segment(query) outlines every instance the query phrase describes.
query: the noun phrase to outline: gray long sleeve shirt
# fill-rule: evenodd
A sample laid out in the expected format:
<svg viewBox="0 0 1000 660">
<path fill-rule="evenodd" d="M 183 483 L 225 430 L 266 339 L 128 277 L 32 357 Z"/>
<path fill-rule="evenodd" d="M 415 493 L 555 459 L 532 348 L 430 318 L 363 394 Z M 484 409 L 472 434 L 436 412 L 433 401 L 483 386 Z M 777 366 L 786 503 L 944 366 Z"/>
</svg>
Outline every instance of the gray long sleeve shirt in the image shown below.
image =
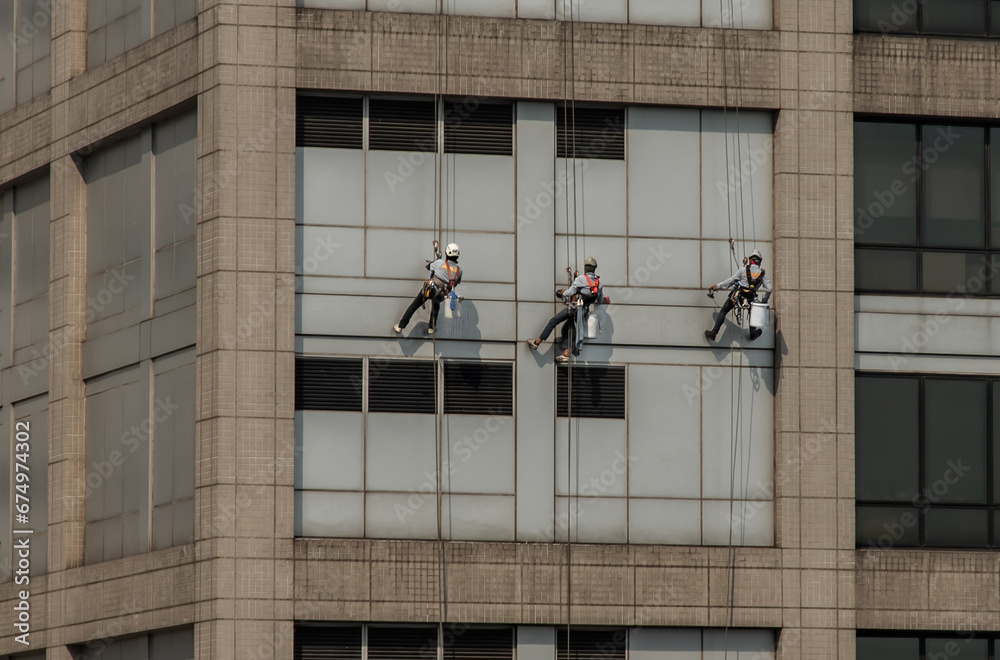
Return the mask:
<svg viewBox="0 0 1000 660">
<path fill-rule="evenodd" d="M 576 277 L 571 286 L 563 291 L 562 298 L 568 299 L 577 294 L 583 292 L 589 292 L 591 284 L 587 279 L 587 273 Z M 602 302 L 604 297 L 603 287 L 599 285 L 598 292 L 597 302 Z M 596 275 L 590 274 L 591 281 L 597 280 L 598 285 L 599 280 Z"/>
<path fill-rule="evenodd" d="M 435 278 L 445 285 L 448 285 L 453 280 L 456 287 L 461 281 L 462 277 L 462 271 L 458 264 L 444 259 L 438 259 L 427 265 L 428 270 L 430 270 Z"/>
<path fill-rule="evenodd" d="M 741 288 L 749 288 L 749 283 L 746 273 L 746 266 L 737 271 L 729 278 L 715 285 L 719 289 L 727 289 L 738 283 Z M 772 292 L 772 286 L 766 272 L 758 266 L 750 265 L 751 274 L 756 277 L 758 273 L 763 273 L 762 283 L 759 290 L 763 291 L 769 294 Z"/>
</svg>

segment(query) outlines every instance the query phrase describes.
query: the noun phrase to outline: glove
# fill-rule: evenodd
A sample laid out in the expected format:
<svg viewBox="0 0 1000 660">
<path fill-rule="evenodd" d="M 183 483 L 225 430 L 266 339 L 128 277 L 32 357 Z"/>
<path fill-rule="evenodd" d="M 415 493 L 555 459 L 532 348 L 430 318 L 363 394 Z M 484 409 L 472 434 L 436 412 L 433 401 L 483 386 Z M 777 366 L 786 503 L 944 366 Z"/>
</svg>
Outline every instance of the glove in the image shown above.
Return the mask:
<svg viewBox="0 0 1000 660">
<path fill-rule="evenodd" d="M 565 289 L 560 289 L 556 291 L 556 295 L 558 298 L 562 298 L 564 290 Z"/>
<path fill-rule="evenodd" d="M 610 297 L 606 296 L 605 296 L 603 300 L 603 304 L 610 304 L 611 302 L 611 301 Z"/>
<path fill-rule="evenodd" d="M 769 291 L 762 297 L 761 302 L 765 304 L 767 304 L 769 301 L 771 295 Z"/>
</svg>

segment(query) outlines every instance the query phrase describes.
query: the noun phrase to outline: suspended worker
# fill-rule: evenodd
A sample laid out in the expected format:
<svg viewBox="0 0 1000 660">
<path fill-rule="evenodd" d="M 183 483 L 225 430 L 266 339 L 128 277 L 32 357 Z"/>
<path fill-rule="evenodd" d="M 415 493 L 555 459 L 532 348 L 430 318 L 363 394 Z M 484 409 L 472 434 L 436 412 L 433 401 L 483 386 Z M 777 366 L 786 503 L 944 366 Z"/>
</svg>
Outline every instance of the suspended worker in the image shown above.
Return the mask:
<svg viewBox="0 0 1000 660">
<path fill-rule="evenodd" d="M 428 323 L 428 334 L 434 334 L 441 303 L 454 289 L 462 280 L 462 271 L 458 264 L 460 250 L 458 245 L 454 243 L 448 244 L 445 249 L 445 258 L 442 259 L 435 240 L 436 260 L 428 262 L 426 267 L 432 273 L 428 281 L 424 283 L 420 290 L 403 315 L 398 324 L 394 325 L 394 331 L 399 334 L 406 328 L 412 316 L 418 308 L 422 308 L 427 301 L 431 301 L 432 307 Z"/>
<path fill-rule="evenodd" d="M 745 260 L 745 267 L 737 271 L 729 278 L 710 287 L 710 295 L 721 289 L 732 289 L 716 317 L 713 329 L 705 331 L 705 336 L 710 340 L 715 340 L 720 329 L 723 324 L 728 313 L 737 305 L 743 305 L 748 307 L 750 303 L 756 302 L 758 289 L 765 293 L 760 302 L 767 303 L 772 291 L 771 283 L 765 271 L 761 266 L 762 262 L 762 253 L 755 248 Z M 762 334 L 763 330 L 759 328 L 751 328 L 749 339 L 753 341 Z"/>
<path fill-rule="evenodd" d="M 556 296 L 562 299 L 566 304 L 565 308 L 551 318 L 537 339 L 527 341 L 530 349 L 537 350 L 541 342 L 545 341 L 559 323 L 563 323 L 560 342 L 563 352 L 554 359 L 561 363 L 568 362 L 571 343 L 569 338 L 575 327 L 575 319 L 574 314 L 577 310 L 579 305 L 583 305 L 583 311 L 587 312 L 592 304 L 600 302 L 607 305 L 611 302 L 609 297 L 604 296 L 599 278 L 596 274 L 597 260 L 593 257 L 587 257 L 585 261 L 584 274 L 576 277 L 569 288 L 556 291 Z"/>
</svg>

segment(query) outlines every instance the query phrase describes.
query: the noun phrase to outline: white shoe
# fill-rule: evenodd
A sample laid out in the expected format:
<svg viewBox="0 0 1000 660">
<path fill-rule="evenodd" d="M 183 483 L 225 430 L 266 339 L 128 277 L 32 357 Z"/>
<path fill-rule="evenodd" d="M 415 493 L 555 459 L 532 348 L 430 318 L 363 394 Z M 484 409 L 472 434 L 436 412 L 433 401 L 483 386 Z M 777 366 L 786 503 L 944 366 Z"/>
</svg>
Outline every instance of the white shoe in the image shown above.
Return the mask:
<svg viewBox="0 0 1000 660">
<path fill-rule="evenodd" d="M 427 331 L 428 334 L 432 335 L 435 333 L 435 329 L 433 328 L 428 328 Z"/>
<path fill-rule="evenodd" d="M 399 326 L 401 325 L 398 324 L 394 325 L 393 329 L 395 333 L 400 333 L 404 330 Z"/>
</svg>

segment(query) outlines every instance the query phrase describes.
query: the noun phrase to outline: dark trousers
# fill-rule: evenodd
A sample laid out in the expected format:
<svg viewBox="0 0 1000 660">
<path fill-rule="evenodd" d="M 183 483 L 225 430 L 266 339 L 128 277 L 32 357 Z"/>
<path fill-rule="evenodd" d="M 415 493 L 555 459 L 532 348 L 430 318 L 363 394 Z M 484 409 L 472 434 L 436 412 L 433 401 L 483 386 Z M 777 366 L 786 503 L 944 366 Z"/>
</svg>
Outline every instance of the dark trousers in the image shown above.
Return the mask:
<svg viewBox="0 0 1000 660">
<path fill-rule="evenodd" d="M 399 322 L 400 328 L 405 329 L 417 309 L 421 307 L 428 298 L 426 296 L 426 288 L 422 287 L 403 315 Z M 435 328 L 442 298 L 437 296 L 432 296 L 430 299 L 432 306 L 430 317 L 428 323 L 430 328 Z"/>
<path fill-rule="evenodd" d="M 733 296 L 729 295 L 720 310 L 716 318 L 714 327 L 712 331 L 714 334 L 718 333 L 728 314 L 734 307 Z M 751 328 L 750 331 L 750 339 L 753 340 L 757 338 L 762 334 L 762 330 Z"/>
<path fill-rule="evenodd" d="M 569 345 L 570 338 L 575 328 L 575 322 L 568 307 L 564 307 L 564 309 L 551 318 L 539 336 L 540 341 L 545 341 L 559 323 L 563 323 L 560 335 L 560 344 L 561 348 L 566 349 Z"/>
<path fill-rule="evenodd" d="M 715 325 L 712 331 L 714 334 L 718 332 L 725 321 L 727 314 L 735 307 L 731 295 L 726 297 L 726 300 L 718 313 L 715 321 Z"/>
</svg>

